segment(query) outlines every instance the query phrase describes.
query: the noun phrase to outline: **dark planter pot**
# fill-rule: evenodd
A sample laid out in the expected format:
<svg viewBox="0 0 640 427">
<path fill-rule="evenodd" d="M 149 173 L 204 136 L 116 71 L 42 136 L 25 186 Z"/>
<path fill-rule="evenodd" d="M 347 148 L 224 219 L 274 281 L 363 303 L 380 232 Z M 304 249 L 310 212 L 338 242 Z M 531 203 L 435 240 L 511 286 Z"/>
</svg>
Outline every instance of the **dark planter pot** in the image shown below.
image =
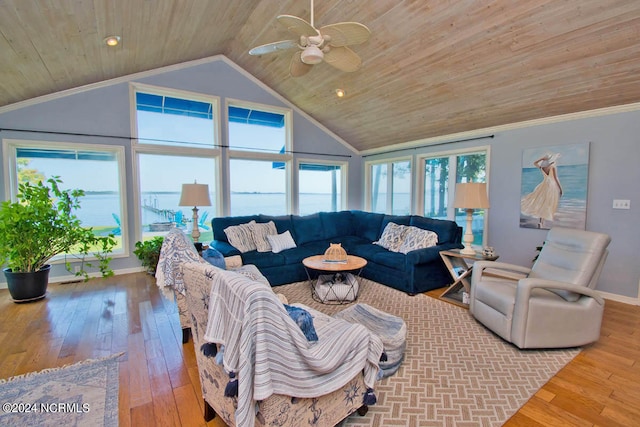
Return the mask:
<svg viewBox="0 0 640 427">
<path fill-rule="evenodd" d="M 35 301 L 45 298 L 47 289 L 49 273 L 51 266 L 46 265 L 37 272 L 13 272 L 8 268 L 3 269 L 6 278 L 9 291 L 14 302 L 19 303 Z"/>
</svg>

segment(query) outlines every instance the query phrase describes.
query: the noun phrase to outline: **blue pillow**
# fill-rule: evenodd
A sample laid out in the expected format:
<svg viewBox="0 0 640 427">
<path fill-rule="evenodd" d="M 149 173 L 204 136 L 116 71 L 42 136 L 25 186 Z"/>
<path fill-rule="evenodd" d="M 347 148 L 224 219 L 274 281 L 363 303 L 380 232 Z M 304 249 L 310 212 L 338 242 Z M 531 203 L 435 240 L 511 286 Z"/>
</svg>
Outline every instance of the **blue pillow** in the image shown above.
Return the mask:
<svg viewBox="0 0 640 427">
<path fill-rule="evenodd" d="M 226 266 L 225 262 L 224 257 L 217 249 L 210 247 L 204 251 L 203 250 L 202 256 L 205 260 L 214 266 L 222 269 L 226 269 Z"/>
<path fill-rule="evenodd" d="M 299 326 L 308 341 L 319 341 L 313 324 L 313 318 L 309 312 L 301 308 L 288 305 L 284 303 L 284 306 L 292 320 Z"/>
</svg>

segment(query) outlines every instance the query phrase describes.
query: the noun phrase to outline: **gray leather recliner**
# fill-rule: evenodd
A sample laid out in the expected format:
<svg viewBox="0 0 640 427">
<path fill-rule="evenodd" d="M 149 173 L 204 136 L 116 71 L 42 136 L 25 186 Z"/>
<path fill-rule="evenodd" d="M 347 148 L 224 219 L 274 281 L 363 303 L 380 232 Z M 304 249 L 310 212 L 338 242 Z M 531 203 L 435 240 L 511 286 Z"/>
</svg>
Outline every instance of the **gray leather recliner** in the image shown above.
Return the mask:
<svg viewBox="0 0 640 427">
<path fill-rule="evenodd" d="M 538 258 L 531 268 L 500 262 L 480 261 L 475 263 L 473 267 L 469 309 L 471 314 L 480 322 L 501 337 L 521 348 L 561 348 L 585 345 L 599 339 L 604 307 L 604 301 L 594 290 L 608 253 L 607 248 L 611 238 L 606 234 L 566 228 L 553 228 L 549 232 Z"/>
</svg>

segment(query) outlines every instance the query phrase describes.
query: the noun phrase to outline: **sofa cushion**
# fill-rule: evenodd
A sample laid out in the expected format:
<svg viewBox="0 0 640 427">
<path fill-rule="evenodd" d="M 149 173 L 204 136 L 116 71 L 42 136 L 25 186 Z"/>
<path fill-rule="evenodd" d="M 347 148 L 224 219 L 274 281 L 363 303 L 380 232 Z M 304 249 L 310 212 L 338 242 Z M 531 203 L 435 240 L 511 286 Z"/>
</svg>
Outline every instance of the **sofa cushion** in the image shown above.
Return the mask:
<svg viewBox="0 0 640 427">
<path fill-rule="evenodd" d="M 226 227 L 247 223 L 253 220 L 258 220 L 258 215 L 252 215 L 250 216 L 224 217 L 216 217 L 211 221 L 213 233 L 213 238 L 216 240 L 225 242 L 230 243 L 224 231 Z"/>
<path fill-rule="evenodd" d="M 423 229 L 414 226 L 410 226 L 405 229 L 404 239 L 396 251 L 405 254 L 411 251 L 429 247 L 436 246 L 438 241 L 438 237 L 436 233 L 432 231 Z"/>
<path fill-rule="evenodd" d="M 271 245 L 267 238 L 270 234 L 272 236 L 277 234 L 277 230 L 273 220 L 265 223 L 258 223 L 254 222 L 250 223 L 250 228 L 251 232 L 256 248 L 260 252 L 271 252 Z"/>
<path fill-rule="evenodd" d="M 454 221 L 446 220 L 442 220 L 413 215 L 411 218 L 410 225 L 435 232 L 438 236 L 438 244 L 447 243 L 460 243 L 455 241 L 457 233 L 457 225 Z"/>
<path fill-rule="evenodd" d="M 375 263 L 388 267 L 395 269 L 404 271 L 406 263 L 406 257 L 404 254 L 397 252 L 392 252 L 384 250 L 384 252 L 379 252 L 374 254 L 370 260 Z"/>
<path fill-rule="evenodd" d="M 286 264 L 284 256 L 280 253 L 265 253 L 257 252 L 256 250 L 244 253 L 242 255 L 243 265 L 252 264 L 260 269 L 265 268 L 282 266 Z"/>
<path fill-rule="evenodd" d="M 230 244 L 238 249 L 242 253 L 256 250 L 256 245 L 252 233 L 252 227 L 255 223 L 255 219 L 248 223 L 225 227 L 224 232 Z"/>
<path fill-rule="evenodd" d="M 302 216 L 292 216 L 292 221 L 295 234 L 294 240 L 298 246 L 310 242 L 321 240 L 323 239 L 324 235 L 322 224 L 319 214 L 317 213 L 312 215 Z"/>
<path fill-rule="evenodd" d="M 312 256 L 322 254 L 322 252 L 318 252 L 317 248 L 312 245 L 307 245 L 303 246 L 299 246 L 295 249 L 283 252 L 286 264 L 290 264 L 301 263 L 303 259 Z"/>
<path fill-rule="evenodd" d="M 352 221 L 354 233 L 355 235 L 366 239 L 370 242 L 377 240 L 381 233 L 381 224 L 384 217 L 383 214 L 360 211 L 352 211 Z"/>
<path fill-rule="evenodd" d="M 364 258 L 368 260 L 373 260 L 376 254 L 394 254 L 383 247 L 369 243 L 364 243 L 362 244 L 356 245 L 352 248 L 351 255 L 355 255 Z"/>
<path fill-rule="evenodd" d="M 399 225 L 393 222 L 386 223 L 386 225 L 379 240 L 372 242 L 390 251 L 397 252 L 404 240 L 406 234 L 408 230 L 408 227 L 404 225 Z"/>
<path fill-rule="evenodd" d="M 278 235 L 288 230 L 293 233 L 293 227 L 291 217 L 291 215 L 274 216 L 268 215 L 260 214 L 256 221 L 259 223 L 265 223 L 271 221 L 273 221 L 276 227 Z"/>
<path fill-rule="evenodd" d="M 352 214 L 348 211 L 341 211 L 339 212 L 320 212 L 319 214 L 322 224 L 325 239 L 331 239 L 335 237 L 346 236 L 352 234 Z"/>
</svg>

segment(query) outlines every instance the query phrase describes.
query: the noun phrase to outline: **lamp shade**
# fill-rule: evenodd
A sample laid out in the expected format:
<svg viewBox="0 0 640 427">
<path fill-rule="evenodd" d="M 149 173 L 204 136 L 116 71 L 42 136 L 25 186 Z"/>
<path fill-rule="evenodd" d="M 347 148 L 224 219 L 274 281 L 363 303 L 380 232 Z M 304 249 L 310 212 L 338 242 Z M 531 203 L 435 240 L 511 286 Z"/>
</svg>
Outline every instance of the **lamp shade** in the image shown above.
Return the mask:
<svg viewBox="0 0 640 427">
<path fill-rule="evenodd" d="M 210 206 L 212 205 L 209 194 L 209 189 L 208 184 L 200 184 L 195 183 L 191 184 L 182 184 L 182 188 L 181 197 L 179 202 L 179 206 Z"/>
<path fill-rule="evenodd" d="M 490 207 L 487 195 L 486 183 L 457 183 L 456 186 L 455 197 L 453 205 L 454 208 L 462 208 L 469 209 L 486 208 Z"/>
</svg>

